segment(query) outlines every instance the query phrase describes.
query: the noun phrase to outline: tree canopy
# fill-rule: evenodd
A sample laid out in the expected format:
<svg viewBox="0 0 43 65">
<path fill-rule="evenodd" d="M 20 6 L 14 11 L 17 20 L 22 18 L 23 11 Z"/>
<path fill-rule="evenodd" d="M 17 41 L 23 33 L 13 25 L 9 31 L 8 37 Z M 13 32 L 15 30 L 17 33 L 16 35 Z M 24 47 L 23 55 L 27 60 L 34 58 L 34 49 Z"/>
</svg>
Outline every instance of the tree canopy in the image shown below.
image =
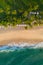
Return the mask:
<svg viewBox="0 0 43 65">
<path fill-rule="evenodd" d="M 5 25 L 3 26 L 10 25 L 14 25 L 22 23 L 29 24 L 30 26 L 31 22 L 33 22 L 34 20 L 38 20 L 43 19 L 43 0 L 2 0 L 4 1 L 0 0 L 0 25 Z M 30 11 L 31 13 L 32 11 L 35 12 L 39 12 L 41 14 L 37 15 L 30 15 Z M 39 23 L 39 22 L 38 21 L 38 23 Z M 42 23 L 43 23 L 43 22 L 42 21 Z"/>
</svg>

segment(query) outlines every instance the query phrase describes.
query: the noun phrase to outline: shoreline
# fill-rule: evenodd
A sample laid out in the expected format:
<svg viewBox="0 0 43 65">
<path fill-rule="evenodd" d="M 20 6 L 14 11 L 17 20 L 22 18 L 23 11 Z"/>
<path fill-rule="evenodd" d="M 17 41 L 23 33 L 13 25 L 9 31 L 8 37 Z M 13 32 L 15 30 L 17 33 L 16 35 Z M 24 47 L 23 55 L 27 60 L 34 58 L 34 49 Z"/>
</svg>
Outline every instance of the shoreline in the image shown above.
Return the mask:
<svg viewBox="0 0 43 65">
<path fill-rule="evenodd" d="M 3 45 L 4 45 L 14 42 L 16 44 L 17 43 L 18 44 L 20 42 L 25 42 L 31 44 L 32 43 L 36 43 L 43 42 L 43 28 L 38 28 L 40 29 L 34 29 L 22 30 L 13 30 L 15 29 L 11 30 L 7 30 L 3 32 L 3 30 L 1 34 L 0 32 L 0 46 Z"/>
</svg>

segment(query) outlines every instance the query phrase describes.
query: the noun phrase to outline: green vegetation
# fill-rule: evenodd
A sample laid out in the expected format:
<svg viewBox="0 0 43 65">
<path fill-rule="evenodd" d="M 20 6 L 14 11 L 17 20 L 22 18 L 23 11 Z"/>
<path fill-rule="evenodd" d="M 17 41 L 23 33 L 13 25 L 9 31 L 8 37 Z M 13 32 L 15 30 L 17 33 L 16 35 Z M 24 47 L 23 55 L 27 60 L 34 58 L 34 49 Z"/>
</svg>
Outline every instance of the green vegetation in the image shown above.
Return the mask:
<svg viewBox="0 0 43 65">
<path fill-rule="evenodd" d="M 15 26 L 17 24 L 22 24 L 20 23 L 29 24 L 27 25 L 32 26 L 32 22 L 34 24 L 36 23 L 37 24 L 35 25 L 40 24 L 38 25 L 43 24 L 43 0 L 2 0 L 4 1 L 0 0 L 0 25 L 8 26 L 9 25 Z M 30 12 L 39 12 L 39 14 L 30 14 Z M 35 23 L 33 21 L 36 21 Z"/>
</svg>

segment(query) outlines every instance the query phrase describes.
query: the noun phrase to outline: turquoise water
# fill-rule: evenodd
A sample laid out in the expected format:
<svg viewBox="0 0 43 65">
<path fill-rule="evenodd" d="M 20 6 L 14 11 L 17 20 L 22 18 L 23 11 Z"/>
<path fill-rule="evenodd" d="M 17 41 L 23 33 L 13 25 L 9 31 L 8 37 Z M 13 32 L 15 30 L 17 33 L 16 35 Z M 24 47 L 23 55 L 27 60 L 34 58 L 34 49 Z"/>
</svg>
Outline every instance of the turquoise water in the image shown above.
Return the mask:
<svg viewBox="0 0 43 65">
<path fill-rule="evenodd" d="M 43 65 L 43 48 L 37 48 L 33 49 L 35 48 L 26 47 L 22 48 L 18 47 L 12 47 L 4 46 L 4 47 L 0 47 L 0 65 Z M 3 48 L 3 50 L 1 49 Z M 5 48 L 6 48 L 6 49 L 5 50 Z M 10 51 L 10 49 L 11 49 L 11 50 Z M 8 52 L 8 50 L 9 50 L 9 51 Z"/>
</svg>

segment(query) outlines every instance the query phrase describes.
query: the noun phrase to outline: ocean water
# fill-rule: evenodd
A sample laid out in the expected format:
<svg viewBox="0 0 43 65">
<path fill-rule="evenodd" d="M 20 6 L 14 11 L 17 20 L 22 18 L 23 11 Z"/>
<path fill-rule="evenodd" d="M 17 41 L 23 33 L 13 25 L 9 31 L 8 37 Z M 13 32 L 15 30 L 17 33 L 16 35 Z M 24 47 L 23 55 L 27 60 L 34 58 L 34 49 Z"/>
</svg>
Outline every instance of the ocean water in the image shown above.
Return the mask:
<svg viewBox="0 0 43 65">
<path fill-rule="evenodd" d="M 0 65 L 43 65 L 43 42 L 36 44 L 29 44 L 25 43 L 21 44 L 23 43 L 19 44 L 15 44 L 11 45 L 10 44 L 5 46 L 1 46 L 0 49 Z"/>
</svg>

